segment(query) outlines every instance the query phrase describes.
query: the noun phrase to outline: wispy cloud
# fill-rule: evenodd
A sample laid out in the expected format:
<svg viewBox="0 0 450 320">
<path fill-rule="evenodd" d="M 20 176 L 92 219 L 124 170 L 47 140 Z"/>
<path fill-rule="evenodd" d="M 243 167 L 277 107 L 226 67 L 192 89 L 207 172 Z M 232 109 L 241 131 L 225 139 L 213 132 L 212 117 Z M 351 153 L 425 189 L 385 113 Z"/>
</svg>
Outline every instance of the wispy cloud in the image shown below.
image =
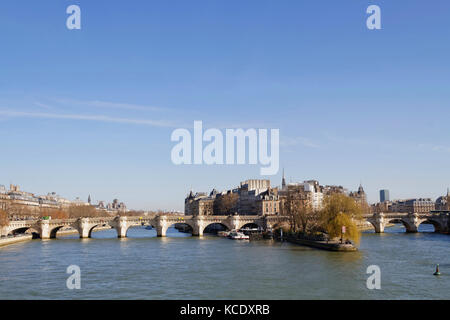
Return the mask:
<svg viewBox="0 0 450 320">
<path fill-rule="evenodd" d="M 77 106 L 86 107 L 98 108 L 121 109 L 125 110 L 148 111 L 157 111 L 170 110 L 166 108 L 157 107 L 153 106 L 140 105 L 127 103 L 120 103 L 107 101 L 93 100 L 85 101 L 81 100 L 67 99 L 59 99 L 52 99 L 54 101 L 61 104 Z"/>
<path fill-rule="evenodd" d="M 92 115 L 70 114 L 45 113 L 41 112 L 25 112 L 6 110 L 0 110 L 0 116 L 12 117 L 31 118 L 54 119 L 78 120 L 83 121 L 93 121 L 115 123 L 132 124 L 141 125 L 145 125 L 157 127 L 169 127 L 171 128 L 180 126 L 171 122 L 162 120 L 138 119 L 117 117 L 113 117 L 102 115 Z"/>
<path fill-rule="evenodd" d="M 271 127 L 264 123 L 260 121 L 261 122 L 242 122 L 238 123 L 234 121 L 227 122 L 219 121 L 221 122 L 210 120 L 212 121 L 203 121 L 204 127 L 207 128 L 212 127 L 210 128 L 215 128 L 223 130 L 228 129 L 241 129 L 246 130 L 251 128 L 254 129 L 278 129 L 275 127 Z"/>
<path fill-rule="evenodd" d="M 41 108 L 48 110 L 53 110 L 54 108 L 46 104 L 39 102 L 34 102 L 34 106 L 35 105 Z"/>
</svg>

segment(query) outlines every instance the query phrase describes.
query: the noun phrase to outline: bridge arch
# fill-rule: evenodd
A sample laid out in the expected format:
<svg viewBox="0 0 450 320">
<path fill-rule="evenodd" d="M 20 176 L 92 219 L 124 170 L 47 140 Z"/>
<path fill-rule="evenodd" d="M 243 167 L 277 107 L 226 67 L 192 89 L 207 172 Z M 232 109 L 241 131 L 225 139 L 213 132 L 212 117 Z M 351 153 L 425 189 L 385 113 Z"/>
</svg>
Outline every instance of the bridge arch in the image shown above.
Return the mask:
<svg viewBox="0 0 450 320">
<path fill-rule="evenodd" d="M 26 234 L 28 230 L 29 232 L 32 235 L 33 239 L 41 237 L 40 236 L 40 232 L 36 229 L 32 227 L 18 227 L 20 228 L 15 228 L 8 230 L 8 235 Z"/>
<path fill-rule="evenodd" d="M 66 227 L 68 226 L 66 225 L 58 225 L 60 226 L 56 226 L 51 229 L 50 230 L 49 235 L 50 233 L 50 239 L 55 239 L 57 235 L 57 233 L 61 228 Z M 72 227 L 72 229 L 76 231 L 79 235 L 79 231 L 76 227 Z"/>
<path fill-rule="evenodd" d="M 128 233 L 130 229 L 138 227 L 146 226 L 150 226 L 154 229 L 156 229 L 156 224 L 152 223 L 145 223 L 138 222 L 140 223 L 133 223 L 127 226 L 125 233 L 125 236 L 128 237 Z"/>
<path fill-rule="evenodd" d="M 20 228 L 10 229 L 8 233 L 9 234 L 13 234 L 11 235 L 19 234 L 23 234 L 27 232 L 25 231 L 27 231 L 32 227 L 18 227 Z"/>
<path fill-rule="evenodd" d="M 92 237 L 92 233 L 95 228 L 99 226 L 99 224 L 92 226 L 89 227 L 88 236 L 88 238 L 91 238 Z"/>
<path fill-rule="evenodd" d="M 445 226 L 441 223 L 432 219 L 423 219 L 425 220 L 421 220 L 418 225 L 418 229 L 422 224 L 428 224 L 433 226 L 434 228 L 434 232 L 442 232 L 443 229 L 444 231 Z"/>
<path fill-rule="evenodd" d="M 265 227 L 263 222 L 259 219 L 254 219 L 256 220 L 252 220 L 240 221 L 237 226 L 236 226 L 238 230 L 242 228 L 247 225 L 257 225 L 255 226 L 263 228 Z"/>
<path fill-rule="evenodd" d="M 170 227 L 174 227 L 177 224 L 183 224 L 189 226 L 191 230 L 191 236 L 196 231 L 196 227 L 195 226 L 191 221 L 187 220 L 183 220 L 181 221 L 170 221 L 164 224 L 161 228 L 161 234 L 158 234 L 159 237 L 159 235 L 166 236 L 167 232 L 167 231 Z"/>
<path fill-rule="evenodd" d="M 400 218 L 389 218 L 391 219 L 386 219 L 386 224 L 402 224 L 405 228 L 407 233 L 408 232 L 416 232 L 417 230 L 416 226 L 411 224 L 411 223 L 404 219 Z"/>
<path fill-rule="evenodd" d="M 89 226 L 88 237 L 91 238 L 92 236 L 92 234 L 95 228 L 100 227 L 110 227 L 112 229 L 116 229 L 108 223 L 99 223 Z"/>
<path fill-rule="evenodd" d="M 371 224 L 374 229 L 374 230 L 376 233 L 380 233 L 381 231 L 379 227 L 379 224 L 377 224 L 371 219 L 370 219 L 365 220 Z"/>
<path fill-rule="evenodd" d="M 262 227 L 258 224 L 254 222 L 249 222 L 244 224 L 238 229 L 251 228 L 258 228 Z"/>
<path fill-rule="evenodd" d="M 224 221 L 220 222 L 210 222 L 208 223 L 203 227 L 202 234 L 205 233 L 206 229 L 210 226 L 217 225 L 219 225 L 225 228 L 225 230 L 230 231 L 233 229 Z"/>
</svg>

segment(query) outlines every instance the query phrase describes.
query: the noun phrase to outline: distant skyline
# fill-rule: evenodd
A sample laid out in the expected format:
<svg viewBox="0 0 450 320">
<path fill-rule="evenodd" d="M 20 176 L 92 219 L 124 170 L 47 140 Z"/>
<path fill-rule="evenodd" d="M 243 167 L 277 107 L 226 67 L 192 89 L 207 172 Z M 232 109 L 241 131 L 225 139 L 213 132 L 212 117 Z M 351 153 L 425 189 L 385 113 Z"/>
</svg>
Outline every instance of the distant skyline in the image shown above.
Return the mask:
<svg viewBox="0 0 450 320">
<path fill-rule="evenodd" d="M 96 204 L 101 201 L 111 202 L 116 198 L 118 198 L 121 202 L 121 198 L 113 197 L 109 199 L 97 199 L 94 195 L 88 194 L 85 200 L 83 196 L 77 196 L 72 199 L 67 200 L 74 200 L 79 199 L 88 203 Z M 413 196 L 404 198 L 392 198 L 390 195 L 390 190 L 384 189 L 379 189 L 379 197 L 381 197 L 381 191 L 387 191 L 388 201 L 403 200 L 410 198 L 430 198 L 434 201 L 439 197 L 443 195 L 448 194 L 448 187 L 445 194 L 443 193 L 436 197 L 426 197 L 418 195 Z M 68 198 L 54 190 L 43 193 L 38 193 L 31 190 L 26 189 L 19 185 L 21 191 L 29 192 L 38 195 L 45 195 L 49 193 L 55 193 L 64 198 Z M 166 209 L 172 211 L 183 211 L 183 208 L 127 208 L 132 210 L 136 209 L 137 210 L 143 209 L 144 210 L 153 210 Z M 216 190 L 220 192 L 234 189 L 239 187 L 239 183 L 249 179 L 243 179 L 234 185 L 224 189 Z M 304 182 L 304 180 L 293 179 L 291 178 L 286 178 L 286 184 Z M 208 193 L 217 188 L 209 188 L 211 189 L 199 190 L 192 190 L 194 193 L 199 192 L 204 192 Z M 271 180 L 271 187 L 281 187 L 281 181 L 278 183 Z M 350 188 L 343 186 L 348 192 L 355 191 L 359 188 Z M 375 203 L 380 202 L 380 198 L 372 202 L 370 200 L 369 203 Z M 9 185 L 4 184 L 0 183 L 0 185 L 4 185 L 8 190 Z M 313 179 L 305 179 L 308 180 L 315 180 Z M 10 182 L 11 185 L 15 183 Z M 184 203 L 184 196 L 182 200 Z M 320 185 L 326 185 L 325 183 Z"/>
<path fill-rule="evenodd" d="M 380 189 L 389 189 L 391 199 L 422 197 L 436 198 L 445 194 L 450 184 L 449 156 L 450 80 L 450 31 L 448 19 L 449 1 L 295 1 L 218 1 L 214 0 L 184 1 L 107 1 L 31 1 L 17 0 L 0 2 L 0 32 L 3 48 L 0 52 L 0 184 L 17 184 L 27 191 L 42 194 L 54 191 L 68 199 L 92 197 L 94 201 L 118 198 L 133 209 L 154 209 L 183 210 L 184 198 L 189 191 L 227 190 L 244 180 L 270 178 L 273 185 L 280 185 L 283 167 L 288 182 L 315 179 L 323 185 L 340 185 L 355 191 L 361 182 L 371 203 L 378 201 Z M 172 131 L 177 128 L 191 128 L 194 120 L 201 120 L 206 128 L 253 128 L 280 129 L 280 170 L 276 176 L 259 176 L 259 165 L 226 166 L 188 165 L 175 166 L 170 159 Z M 66 7 L 73 3 L 82 9 L 82 30 L 66 29 Z M 382 11 L 382 30 L 368 30 L 366 26 L 366 7 L 378 4 Z"/>
</svg>

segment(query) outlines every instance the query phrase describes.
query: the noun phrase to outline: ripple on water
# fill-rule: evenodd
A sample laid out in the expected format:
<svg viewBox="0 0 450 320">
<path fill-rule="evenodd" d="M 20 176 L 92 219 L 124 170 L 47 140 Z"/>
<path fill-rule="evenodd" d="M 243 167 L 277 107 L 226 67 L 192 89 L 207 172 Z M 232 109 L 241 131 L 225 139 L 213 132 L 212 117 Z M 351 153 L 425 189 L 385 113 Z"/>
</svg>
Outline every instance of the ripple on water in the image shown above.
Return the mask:
<svg viewBox="0 0 450 320">
<path fill-rule="evenodd" d="M 118 239 L 115 230 L 104 230 L 94 234 L 95 239 L 82 240 L 72 236 L 46 241 L 36 240 L 0 248 L 0 298 L 5 299 L 240 299 L 450 299 L 450 262 L 448 256 L 449 236 L 430 233 L 416 234 L 404 234 L 402 228 L 388 228 L 385 234 L 363 233 L 359 251 L 354 253 L 339 253 L 323 251 L 290 244 L 267 241 L 243 242 L 208 236 L 200 239 L 171 229 L 168 238 L 157 238 L 155 232 L 139 228 L 129 229 L 128 239 Z M 66 267 L 75 263 L 81 267 L 82 290 L 67 290 L 66 285 Z M 371 263 L 381 267 L 381 290 L 367 290 L 366 285 L 366 269 Z M 432 275 L 436 263 L 440 264 L 442 276 L 437 278 Z"/>
</svg>

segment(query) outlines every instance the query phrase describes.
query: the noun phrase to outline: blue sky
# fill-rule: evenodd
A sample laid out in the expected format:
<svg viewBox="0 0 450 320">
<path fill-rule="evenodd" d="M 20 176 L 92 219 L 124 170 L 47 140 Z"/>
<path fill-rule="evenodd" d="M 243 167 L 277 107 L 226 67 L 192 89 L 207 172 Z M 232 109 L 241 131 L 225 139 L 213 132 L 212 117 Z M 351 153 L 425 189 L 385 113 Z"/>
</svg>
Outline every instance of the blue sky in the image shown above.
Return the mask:
<svg viewBox="0 0 450 320">
<path fill-rule="evenodd" d="M 177 127 L 191 128 L 194 120 L 202 120 L 204 127 L 227 128 L 280 128 L 280 161 L 288 180 L 318 179 L 323 184 L 339 184 L 355 190 L 362 181 L 371 202 L 378 200 L 378 189 L 388 188 L 393 198 L 441 196 L 450 185 L 449 157 L 450 75 L 450 3 L 446 1 L 344 1 L 255 1 L 251 0 L 139 1 L 52 1 L 8 1 L 0 2 L 0 135 L 0 184 L 17 183 L 24 189 L 38 193 L 54 191 L 68 198 L 93 196 L 94 201 L 118 198 L 136 209 L 183 209 L 183 198 L 191 188 L 196 191 L 233 188 L 246 178 L 259 178 L 259 166 L 174 166 L 170 160 L 171 132 Z M 366 9 L 371 3 L 381 6 L 382 30 L 371 31 L 366 28 Z M 66 29 L 66 8 L 72 4 L 80 5 L 82 14 L 82 30 Z M 281 182 L 281 171 L 270 179 L 275 186 Z"/>
</svg>

